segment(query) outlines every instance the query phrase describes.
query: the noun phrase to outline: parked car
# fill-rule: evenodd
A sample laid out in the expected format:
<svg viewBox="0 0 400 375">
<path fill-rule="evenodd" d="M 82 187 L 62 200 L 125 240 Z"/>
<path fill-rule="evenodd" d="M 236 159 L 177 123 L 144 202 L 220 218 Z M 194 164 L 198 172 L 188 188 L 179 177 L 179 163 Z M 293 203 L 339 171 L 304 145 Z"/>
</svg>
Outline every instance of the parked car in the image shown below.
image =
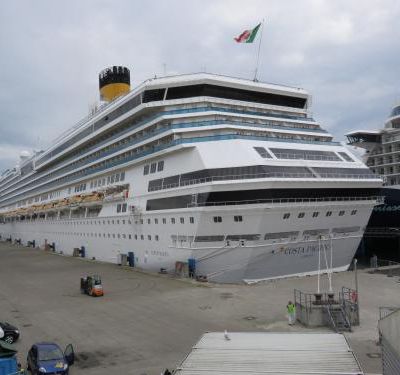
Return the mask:
<svg viewBox="0 0 400 375">
<path fill-rule="evenodd" d="M 20 334 L 18 328 L 17 328 L 11 324 L 6 322 L 0 322 L 0 327 L 3 332 L 4 332 L 4 336 L 0 339 L 10 344 L 14 343 L 19 338 Z"/>
<path fill-rule="evenodd" d="M 56 343 L 43 342 L 41 343 L 37 343 L 32 346 L 28 353 L 27 360 L 27 369 L 30 371 L 32 375 L 39 375 L 47 373 L 62 375 L 68 375 L 70 366 L 74 363 L 74 351 L 71 344 L 67 345 L 64 353 Z"/>
</svg>

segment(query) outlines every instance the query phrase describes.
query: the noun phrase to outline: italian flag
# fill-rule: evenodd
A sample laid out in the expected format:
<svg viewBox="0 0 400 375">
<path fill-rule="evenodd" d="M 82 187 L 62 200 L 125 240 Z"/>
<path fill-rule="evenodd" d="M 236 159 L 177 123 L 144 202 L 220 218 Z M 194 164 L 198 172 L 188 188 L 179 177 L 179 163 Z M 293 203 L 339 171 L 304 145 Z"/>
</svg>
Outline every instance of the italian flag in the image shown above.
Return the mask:
<svg viewBox="0 0 400 375">
<path fill-rule="evenodd" d="M 239 43 L 253 43 L 259 29 L 261 25 L 261 23 L 260 22 L 257 26 L 250 30 L 246 30 L 241 33 L 238 37 L 234 38 L 235 41 Z"/>
</svg>

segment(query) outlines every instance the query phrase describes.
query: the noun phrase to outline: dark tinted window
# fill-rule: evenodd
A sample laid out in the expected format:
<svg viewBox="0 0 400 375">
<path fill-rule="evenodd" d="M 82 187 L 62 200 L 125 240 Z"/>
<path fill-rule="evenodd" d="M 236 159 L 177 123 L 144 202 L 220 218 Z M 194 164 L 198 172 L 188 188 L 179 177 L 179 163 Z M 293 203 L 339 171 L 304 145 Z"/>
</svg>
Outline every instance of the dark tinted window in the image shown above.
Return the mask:
<svg viewBox="0 0 400 375">
<path fill-rule="evenodd" d="M 314 170 L 322 177 L 348 176 L 350 177 L 353 176 L 363 176 L 367 177 L 376 178 L 368 168 L 343 168 L 313 167 L 313 171 Z"/>
<path fill-rule="evenodd" d="M 272 158 L 272 157 L 268 151 L 263 147 L 253 147 L 258 153 L 261 157 L 266 158 Z"/>
<path fill-rule="evenodd" d="M 155 89 L 153 90 L 148 90 L 144 91 L 142 99 L 143 103 L 145 103 L 153 101 L 158 101 L 163 100 L 165 92 L 165 89 Z"/>
<path fill-rule="evenodd" d="M 326 199 L 327 201 L 333 197 L 337 198 L 346 197 L 361 197 L 376 196 L 380 190 L 372 188 L 363 188 L 359 189 L 353 188 L 345 189 L 275 189 L 253 190 L 242 190 L 201 193 L 197 194 L 197 200 L 198 204 L 207 206 L 225 204 L 232 201 L 232 205 L 245 204 L 258 204 L 270 199 L 280 199 L 283 203 L 286 199 L 289 202 L 296 198 L 311 198 Z M 151 199 L 147 201 L 146 210 L 156 210 L 180 208 L 190 207 L 192 204 L 192 195 L 183 195 L 167 198 Z"/>
<path fill-rule="evenodd" d="M 241 240 L 245 240 L 252 241 L 259 240 L 261 236 L 260 234 L 240 234 L 236 235 L 236 234 L 234 235 L 229 235 L 225 238 L 228 240 L 236 241 Z"/>
<path fill-rule="evenodd" d="M 307 230 L 303 231 L 303 235 L 315 236 L 319 235 L 328 234 L 329 232 L 329 230 L 327 229 L 314 229 L 310 230 Z"/>
<path fill-rule="evenodd" d="M 309 168 L 300 166 L 278 166 L 254 165 L 254 166 L 223 168 L 203 170 L 196 171 L 180 175 L 177 175 L 156 180 L 149 182 L 149 191 L 174 187 L 179 186 L 184 186 L 195 183 L 203 183 L 214 180 L 216 181 L 234 179 L 247 179 L 267 177 L 291 177 L 289 178 L 315 177 Z"/>
<path fill-rule="evenodd" d="M 267 240 L 275 239 L 288 238 L 295 237 L 297 236 L 299 232 L 297 231 L 294 231 L 290 232 L 281 232 L 269 233 L 265 234 L 264 239 Z"/>
<path fill-rule="evenodd" d="M 60 349 L 56 347 L 50 346 L 46 346 L 41 348 L 40 347 L 38 358 L 39 361 L 44 361 L 59 360 L 64 358 L 64 356 Z"/>
<path fill-rule="evenodd" d="M 179 196 L 168 198 L 163 198 L 148 200 L 146 209 L 149 210 L 158 210 L 178 208 L 184 208 L 188 207 L 191 202 L 191 195 L 187 195 L 185 196 Z"/>
<path fill-rule="evenodd" d="M 157 171 L 162 171 L 164 168 L 164 161 L 159 161 L 157 165 Z"/>
<path fill-rule="evenodd" d="M 392 109 L 394 110 L 391 111 L 391 115 L 390 116 L 392 117 L 400 115 L 400 106 L 398 106 Z"/>
<path fill-rule="evenodd" d="M 298 108 L 304 108 L 306 103 L 306 99 L 284 95 L 265 93 L 241 89 L 205 84 L 199 84 L 201 85 L 196 85 L 176 87 L 169 88 L 167 94 L 167 100 L 202 96 L 206 96 L 230 99 L 251 102 Z"/>
<path fill-rule="evenodd" d="M 179 175 L 175 176 L 173 176 L 162 179 L 163 183 L 162 181 L 163 188 L 167 188 L 175 186 L 177 186 L 179 182 Z"/>
<path fill-rule="evenodd" d="M 338 152 L 339 155 L 343 157 L 343 159 L 344 159 L 349 162 L 353 162 L 354 161 L 347 153 L 343 152 Z"/>
<path fill-rule="evenodd" d="M 162 185 L 163 179 L 159 179 L 155 180 L 149 181 L 148 189 L 149 191 L 158 190 Z"/>
<path fill-rule="evenodd" d="M 289 149 L 273 148 L 269 148 L 277 158 L 282 159 L 293 159 L 316 160 L 338 161 L 342 160 L 333 152 L 327 151 L 311 150 Z"/>
<path fill-rule="evenodd" d="M 356 232 L 360 230 L 360 227 L 356 226 L 352 226 L 354 227 L 349 227 L 333 228 L 332 231 L 334 233 L 347 233 Z"/>
<path fill-rule="evenodd" d="M 223 235 L 211 235 L 209 236 L 196 236 L 194 240 L 194 242 L 216 242 L 225 240 Z"/>
</svg>

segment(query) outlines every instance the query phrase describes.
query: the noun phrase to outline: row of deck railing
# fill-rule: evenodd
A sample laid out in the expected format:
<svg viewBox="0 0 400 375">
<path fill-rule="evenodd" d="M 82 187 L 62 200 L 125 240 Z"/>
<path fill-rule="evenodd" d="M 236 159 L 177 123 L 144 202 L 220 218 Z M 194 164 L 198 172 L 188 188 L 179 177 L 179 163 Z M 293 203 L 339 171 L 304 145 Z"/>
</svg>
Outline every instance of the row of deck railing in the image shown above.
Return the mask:
<svg viewBox="0 0 400 375">
<path fill-rule="evenodd" d="M 243 200 L 233 201 L 211 202 L 193 202 L 188 204 L 188 207 L 215 206 L 239 205 L 248 204 L 272 204 L 276 205 L 285 204 L 311 204 L 329 202 L 368 201 L 379 202 L 383 202 L 383 197 L 379 196 L 370 196 L 366 197 L 334 197 L 312 198 L 289 198 L 267 199 Z"/>
<path fill-rule="evenodd" d="M 351 174 L 329 173 L 298 173 L 276 172 L 267 172 L 269 173 L 246 174 L 218 176 L 212 176 L 188 180 L 182 179 L 178 182 L 170 184 L 166 184 L 162 183 L 161 185 L 153 186 L 149 186 L 148 191 L 154 191 L 198 184 L 229 180 L 249 179 L 272 178 L 300 178 L 313 179 L 318 178 L 337 179 L 379 179 L 378 175 L 370 174 Z"/>
</svg>

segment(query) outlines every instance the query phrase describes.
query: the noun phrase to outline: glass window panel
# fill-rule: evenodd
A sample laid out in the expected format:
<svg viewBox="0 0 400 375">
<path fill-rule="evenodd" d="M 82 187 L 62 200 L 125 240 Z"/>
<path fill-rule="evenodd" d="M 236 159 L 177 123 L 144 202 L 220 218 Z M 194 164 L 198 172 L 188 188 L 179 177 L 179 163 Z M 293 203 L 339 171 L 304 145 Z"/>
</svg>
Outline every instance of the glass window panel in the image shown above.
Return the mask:
<svg viewBox="0 0 400 375">
<path fill-rule="evenodd" d="M 263 147 L 253 147 L 258 153 L 262 158 L 272 158 L 271 154 Z"/>
</svg>

